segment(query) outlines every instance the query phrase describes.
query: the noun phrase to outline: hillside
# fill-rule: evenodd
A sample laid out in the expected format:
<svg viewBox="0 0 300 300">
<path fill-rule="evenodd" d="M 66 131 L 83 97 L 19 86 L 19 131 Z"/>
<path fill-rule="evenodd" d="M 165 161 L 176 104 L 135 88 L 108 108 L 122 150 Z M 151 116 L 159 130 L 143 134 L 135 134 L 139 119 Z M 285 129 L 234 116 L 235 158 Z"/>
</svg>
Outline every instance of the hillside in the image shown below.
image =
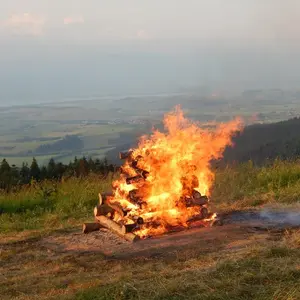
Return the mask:
<svg viewBox="0 0 300 300">
<path fill-rule="evenodd" d="M 261 164 L 269 161 L 273 161 L 277 158 L 284 160 L 297 159 L 300 155 L 300 118 L 294 118 L 289 120 L 268 124 L 257 124 L 248 126 L 241 132 L 236 135 L 233 139 L 234 147 L 229 147 L 225 150 L 224 157 L 221 162 L 224 165 L 235 162 L 239 163 L 251 160 L 255 164 Z M 127 134 L 124 137 L 124 141 L 123 145 L 117 147 L 107 152 L 108 159 L 114 163 L 119 164 L 122 162 L 118 159 L 118 152 L 137 146 L 137 137 L 133 135 Z"/>
<path fill-rule="evenodd" d="M 262 164 L 268 160 L 271 161 L 277 158 L 286 159 L 294 159 L 299 157 L 300 153 L 300 118 L 295 118 L 289 120 L 271 124 L 264 124 L 254 125 L 246 127 L 242 133 L 240 133 L 233 139 L 234 147 L 228 148 L 225 153 L 224 158 L 224 162 L 244 162 L 250 160 L 255 163 Z"/>
<path fill-rule="evenodd" d="M 300 236 L 299 227 L 281 228 L 270 229 L 243 224 L 237 219 L 236 224 L 229 224 L 219 228 L 210 228 L 162 237 L 158 239 L 145 240 L 133 245 L 128 245 L 104 232 L 98 232 L 85 236 L 80 231 L 82 222 L 93 221 L 93 208 L 96 204 L 98 191 L 109 191 L 113 174 L 105 179 L 101 176 L 91 174 L 84 178 L 70 178 L 61 182 L 46 181 L 25 186 L 19 192 L 4 193 L 0 195 L 0 279 L 0 299 L 76 299 L 80 300 L 99 299 L 171 299 L 238 300 L 299 299 L 299 282 Z M 262 205 L 274 205 L 279 208 L 292 206 L 299 210 L 298 202 L 300 195 L 300 166 L 298 162 L 278 162 L 265 167 L 256 167 L 249 163 L 218 170 L 212 194 L 212 204 L 217 212 L 239 211 L 250 207 L 260 209 Z M 113 246 L 102 248 L 113 241 Z"/>
</svg>

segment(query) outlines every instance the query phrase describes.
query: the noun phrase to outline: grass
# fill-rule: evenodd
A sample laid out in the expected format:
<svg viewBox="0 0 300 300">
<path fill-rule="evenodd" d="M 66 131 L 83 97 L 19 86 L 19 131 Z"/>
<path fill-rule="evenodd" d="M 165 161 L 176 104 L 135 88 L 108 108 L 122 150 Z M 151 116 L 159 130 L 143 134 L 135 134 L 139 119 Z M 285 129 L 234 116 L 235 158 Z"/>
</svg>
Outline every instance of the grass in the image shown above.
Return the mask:
<svg viewBox="0 0 300 300">
<path fill-rule="evenodd" d="M 25 187 L 19 192 L 8 194 L 4 194 L 0 195 L 0 209 L 4 212 L 0 217 L 0 232 L 11 232 L 30 229 L 34 229 L 49 228 L 46 225 L 51 218 L 53 225 L 61 226 L 63 224 L 68 227 L 72 220 L 79 222 L 85 218 L 90 218 L 92 209 L 97 202 L 98 192 L 109 190 L 112 176 L 111 174 L 107 180 L 95 175 L 91 175 L 90 177 L 82 179 L 78 178 L 72 178 L 63 182 L 56 183 L 52 182 L 45 182 L 42 184 L 35 184 Z"/>
<path fill-rule="evenodd" d="M 154 257 L 109 258 L 98 252 L 81 252 L 55 251 L 45 248 L 41 243 L 42 237 L 53 235 L 58 230 L 67 235 L 69 229 L 77 227 L 84 221 L 92 220 L 92 210 L 97 200 L 98 192 L 109 190 L 113 175 L 106 179 L 93 175 L 85 179 L 73 178 L 58 183 L 46 182 L 25 187 L 20 192 L 0 195 L 0 207 L 5 212 L 0 215 L 0 299 L 75 299 L 79 300 L 106 299 L 128 300 L 133 299 L 185 299 L 224 300 L 253 299 L 261 300 L 274 299 L 300 299 L 300 229 L 283 231 L 274 239 L 270 233 L 265 233 L 260 240 L 253 236 L 253 243 L 242 247 L 232 248 L 210 246 L 209 251 L 203 251 L 203 247 L 188 248 L 183 245 L 181 249 Z M 260 168 L 254 166 L 250 163 L 220 170 L 216 174 L 216 181 L 212 194 L 212 199 L 218 209 L 238 209 L 270 203 L 288 204 L 298 202 L 300 194 L 300 165 L 296 162 L 282 162 L 278 161 L 271 165 Z"/>
<path fill-rule="evenodd" d="M 99 191 L 109 191 L 111 187 L 112 175 L 104 180 L 100 176 L 91 175 L 90 177 L 82 179 L 78 178 L 72 178 L 60 183 L 46 182 L 40 184 L 36 184 L 22 188 L 19 192 L 8 194 L 0 194 L 0 209 L 6 213 L 0 215 L 0 231 L 8 231 L 32 229 L 35 227 L 41 228 L 49 219 L 56 219 L 59 225 L 65 220 L 77 219 L 79 221 L 90 216 L 90 213 L 97 201 Z M 223 210 L 242 209 L 248 207 L 256 207 L 265 204 L 289 204 L 299 202 L 300 196 L 300 164 L 297 162 L 288 162 L 276 161 L 274 164 L 263 167 L 254 167 L 251 162 L 233 167 L 229 167 L 216 171 L 216 180 L 211 195 L 212 203 L 219 210 Z M 54 189 L 56 193 L 51 193 L 50 197 L 46 195 L 48 191 Z"/>
<path fill-rule="evenodd" d="M 241 208 L 252 206 L 258 206 L 263 204 L 272 203 L 291 204 L 299 201 L 300 197 L 300 165 L 299 161 L 291 162 L 284 162 L 279 160 L 268 166 L 260 167 L 253 166 L 252 162 L 247 163 L 223 169 L 216 172 L 216 176 L 215 185 L 212 192 L 212 198 L 214 203 L 222 207 Z"/>
</svg>

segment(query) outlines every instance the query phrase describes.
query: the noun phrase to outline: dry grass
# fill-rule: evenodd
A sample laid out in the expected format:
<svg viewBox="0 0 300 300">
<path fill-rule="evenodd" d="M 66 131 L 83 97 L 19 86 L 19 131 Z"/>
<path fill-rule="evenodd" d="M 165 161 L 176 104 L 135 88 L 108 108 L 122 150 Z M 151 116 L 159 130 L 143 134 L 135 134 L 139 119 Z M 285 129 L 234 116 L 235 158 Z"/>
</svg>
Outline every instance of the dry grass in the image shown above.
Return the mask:
<svg viewBox="0 0 300 300">
<path fill-rule="evenodd" d="M 33 239 L 26 239 L 20 242 L 2 244 L 0 278 L 1 299 L 159 299 L 299 299 L 300 295 L 299 283 L 300 279 L 300 231 L 289 231 L 282 234 L 277 242 L 269 238 L 264 239 L 254 245 L 206 252 L 195 249 L 184 249 L 175 253 L 154 258 L 109 259 L 98 253 L 81 253 L 55 252 L 46 249 L 39 245 L 39 238 Z"/>
</svg>

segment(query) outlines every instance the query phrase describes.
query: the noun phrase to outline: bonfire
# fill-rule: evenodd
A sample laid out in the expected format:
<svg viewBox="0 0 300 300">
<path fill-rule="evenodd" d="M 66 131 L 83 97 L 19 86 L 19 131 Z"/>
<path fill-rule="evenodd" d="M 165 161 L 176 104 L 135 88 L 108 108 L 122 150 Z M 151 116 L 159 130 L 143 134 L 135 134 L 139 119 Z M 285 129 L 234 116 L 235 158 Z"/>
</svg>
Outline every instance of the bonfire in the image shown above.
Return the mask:
<svg viewBox="0 0 300 300">
<path fill-rule="evenodd" d="M 210 195 L 214 179 L 214 174 L 211 167 L 211 161 L 220 159 L 226 147 L 232 144 L 232 137 L 241 127 L 241 121 L 237 119 L 227 123 L 218 124 L 208 129 L 204 129 L 198 123 L 185 118 L 179 106 L 173 111 L 164 117 L 164 131 L 154 130 L 151 135 L 141 137 L 137 148 L 120 153 L 120 159 L 124 160 L 119 179 L 113 182 L 112 187 L 113 193 L 99 194 L 99 205 L 94 209 L 95 223 L 84 224 L 83 231 L 87 233 L 104 227 L 130 241 L 147 238 L 172 231 L 191 227 L 195 221 L 200 221 L 203 226 L 214 224 L 218 218 L 217 214 L 209 211 Z"/>
</svg>

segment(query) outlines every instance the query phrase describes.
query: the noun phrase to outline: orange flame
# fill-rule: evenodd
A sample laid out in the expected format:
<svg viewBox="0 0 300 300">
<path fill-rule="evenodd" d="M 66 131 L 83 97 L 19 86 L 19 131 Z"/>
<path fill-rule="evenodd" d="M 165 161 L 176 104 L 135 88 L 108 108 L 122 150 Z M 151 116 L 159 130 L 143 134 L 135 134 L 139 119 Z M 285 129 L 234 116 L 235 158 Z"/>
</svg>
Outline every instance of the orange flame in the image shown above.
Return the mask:
<svg viewBox="0 0 300 300">
<path fill-rule="evenodd" d="M 174 111 L 166 115 L 164 119 L 165 132 L 155 131 L 149 136 L 145 136 L 141 138 L 138 148 L 133 150 L 132 158 L 137 161 L 137 167 L 150 173 L 144 181 L 126 184 L 126 177 L 122 174 L 120 179 L 113 183 L 115 194 L 111 201 L 120 203 L 123 208 L 129 211 L 125 219 L 130 223 L 133 216 L 141 216 L 147 224 L 135 233 L 140 236 L 153 235 L 164 233 L 171 226 L 186 226 L 188 219 L 199 214 L 199 207 L 186 207 L 180 198 L 192 190 L 196 190 L 203 195 L 209 196 L 214 177 L 210 164 L 210 160 L 221 158 L 225 147 L 232 144 L 231 137 L 243 127 L 240 118 L 225 124 L 219 124 L 213 129 L 202 129 L 198 123 L 185 118 L 182 111 L 178 105 Z M 146 204 L 141 207 L 129 202 L 129 192 L 136 189 Z M 128 162 L 123 165 L 123 172 L 130 176 L 137 175 L 136 171 Z"/>
</svg>

